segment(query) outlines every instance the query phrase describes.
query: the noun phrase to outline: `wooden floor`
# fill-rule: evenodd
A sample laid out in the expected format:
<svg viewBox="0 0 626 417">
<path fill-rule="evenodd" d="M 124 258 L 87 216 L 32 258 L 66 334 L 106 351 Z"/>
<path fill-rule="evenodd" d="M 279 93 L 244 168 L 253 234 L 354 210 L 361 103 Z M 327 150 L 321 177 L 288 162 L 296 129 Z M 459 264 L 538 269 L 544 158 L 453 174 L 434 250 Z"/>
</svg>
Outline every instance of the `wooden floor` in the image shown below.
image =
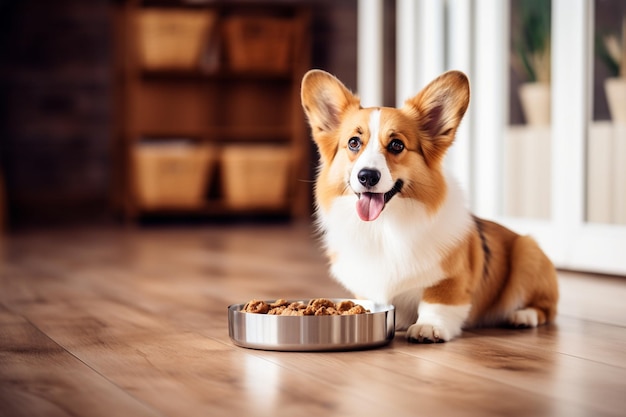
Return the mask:
<svg viewBox="0 0 626 417">
<path fill-rule="evenodd" d="M 0 245 L 0 416 L 314 416 L 414 416 L 418 415 L 467 416 L 626 416 L 626 280 L 562 272 L 560 313 L 555 325 L 531 330 L 491 329 L 465 332 L 462 337 L 446 344 L 422 345 L 408 344 L 400 333 L 388 347 L 367 351 L 324 353 L 294 353 L 255 351 L 234 346 L 227 335 L 227 305 L 257 298 L 346 297 L 350 295 L 327 277 L 326 265 L 308 225 L 234 225 L 32 232 L 6 237 Z"/>
</svg>

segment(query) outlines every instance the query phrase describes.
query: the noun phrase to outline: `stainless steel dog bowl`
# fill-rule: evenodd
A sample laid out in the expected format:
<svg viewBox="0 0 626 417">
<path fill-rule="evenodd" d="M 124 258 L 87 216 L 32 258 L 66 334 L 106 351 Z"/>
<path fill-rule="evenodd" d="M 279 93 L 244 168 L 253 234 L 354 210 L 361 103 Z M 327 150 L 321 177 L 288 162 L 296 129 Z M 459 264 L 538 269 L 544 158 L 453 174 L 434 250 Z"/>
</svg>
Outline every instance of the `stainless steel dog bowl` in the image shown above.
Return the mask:
<svg viewBox="0 0 626 417">
<path fill-rule="evenodd" d="M 255 349 L 283 351 L 305 351 L 350 350 L 377 347 L 385 345 L 393 339 L 395 332 L 395 309 L 393 305 L 378 304 L 367 300 L 352 300 L 370 311 L 370 313 L 362 314 L 334 316 L 282 316 L 241 312 L 245 304 L 236 304 L 228 307 L 229 332 L 231 340 L 238 346 Z M 335 303 L 346 299 L 330 299 Z M 309 301 L 293 300 L 289 302 L 300 301 L 305 303 Z"/>
</svg>

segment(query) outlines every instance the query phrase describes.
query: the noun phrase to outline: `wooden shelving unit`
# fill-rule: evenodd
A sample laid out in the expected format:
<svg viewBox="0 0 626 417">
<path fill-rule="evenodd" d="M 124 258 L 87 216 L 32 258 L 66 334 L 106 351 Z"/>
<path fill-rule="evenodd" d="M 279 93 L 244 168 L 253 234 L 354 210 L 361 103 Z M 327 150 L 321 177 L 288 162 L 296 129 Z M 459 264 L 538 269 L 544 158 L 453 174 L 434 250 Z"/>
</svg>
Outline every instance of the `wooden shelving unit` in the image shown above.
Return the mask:
<svg viewBox="0 0 626 417">
<path fill-rule="evenodd" d="M 131 219 L 150 213 L 169 213 L 192 212 L 205 215 L 272 213 L 300 217 L 310 213 L 309 153 L 310 145 L 306 125 L 299 98 L 300 80 L 310 65 L 310 12 L 303 6 L 271 3 L 220 1 L 200 2 L 128 0 L 116 3 L 116 63 L 115 68 L 116 90 L 115 98 L 116 124 L 114 132 L 115 178 L 115 201 L 125 217 Z M 211 178 L 199 204 L 183 207 L 172 204 L 143 205 L 138 195 L 137 168 L 133 155 L 146 140 L 165 141 L 176 138 L 184 138 L 194 144 L 210 146 L 217 158 L 210 168 Z M 289 149 L 289 168 L 284 201 L 268 206 L 231 206 L 225 198 L 219 151 L 234 144 L 247 146 L 276 145 Z M 139 23 L 142 13 L 156 10 L 174 14 L 182 10 L 212 14 L 215 20 L 211 30 L 206 36 L 205 56 L 212 56 L 213 62 L 211 69 L 203 69 L 199 61 L 197 66 L 182 69 L 147 68 L 141 58 L 140 36 L 145 36 Z M 289 58 L 283 69 L 255 67 L 233 69 L 230 63 L 227 33 L 224 26 L 229 20 L 239 18 L 275 18 L 290 25 Z"/>
</svg>

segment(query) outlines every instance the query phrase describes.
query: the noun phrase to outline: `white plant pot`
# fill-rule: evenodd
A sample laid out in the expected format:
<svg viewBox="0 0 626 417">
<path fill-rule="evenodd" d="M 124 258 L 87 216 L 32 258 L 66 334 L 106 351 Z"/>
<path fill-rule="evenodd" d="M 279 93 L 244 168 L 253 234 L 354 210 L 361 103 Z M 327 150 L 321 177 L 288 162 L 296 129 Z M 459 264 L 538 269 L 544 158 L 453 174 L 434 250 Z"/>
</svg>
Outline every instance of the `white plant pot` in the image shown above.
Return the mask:
<svg viewBox="0 0 626 417">
<path fill-rule="evenodd" d="M 614 215 L 613 221 L 617 224 L 626 225 L 626 121 L 623 123 L 616 123 L 614 127 L 614 133 L 613 164 L 614 168 L 613 187 L 614 199 L 613 203 Z M 621 105 L 626 105 L 623 101 Z M 622 111 L 625 109 L 622 106 Z"/>
<path fill-rule="evenodd" d="M 510 126 L 505 135 L 504 197 L 504 212 L 505 216 L 542 219 L 549 219 L 551 214 L 551 129 L 547 127 Z"/>
<path fill-rule="evenodd" d="M 622 78 L 607 78 L 605 81 L 605 90 L 612 120 L 616 123 L 626 124 L 626 79 Z"/>
<path fill-rule="evenodd" d="M 550 100 L 550 84 L 536 82 L 534 83 L 524 83 L 519 87 L 519 91 L 522 108 L 528 125 L 535 126 L 546 126 L 550 124 L 550 109 L 551 105 Z"/>
<path fill-rule="evenodd" d="M 618 224 L 626 224 L 626 124 L 614 123 L 606 121 L 591 123 L 589 132 L 587 170 L 587 221 L 595 223 Z"/>
<path fill-rule="evenodd" d="M 613 147 L 613 124 L 605 121 L 592 123 L 589 130 L 589 137 L 587 147 L 587 183 L 586 187 L 587 203 L 587 221 L 594 223 L 612 223 L 613 204 L 612 200 L 613 192 L 612 182 L 613 176 L 613 169 L 612 156 L 614 152 Z"/>
</svg>

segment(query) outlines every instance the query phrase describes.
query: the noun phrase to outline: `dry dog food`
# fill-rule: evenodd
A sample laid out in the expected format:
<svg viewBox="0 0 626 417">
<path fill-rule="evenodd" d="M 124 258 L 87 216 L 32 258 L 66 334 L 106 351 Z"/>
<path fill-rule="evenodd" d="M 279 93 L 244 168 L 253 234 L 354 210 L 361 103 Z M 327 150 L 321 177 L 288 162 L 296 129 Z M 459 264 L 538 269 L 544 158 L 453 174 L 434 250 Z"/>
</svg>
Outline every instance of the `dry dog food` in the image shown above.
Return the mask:
<svg viewBox="0 0 626 417">
<path fill-rule="evenodd" d="M 340 301 L 336 303 L 327 299 L 319 298 L 310 300 L 308 304 L 301 302 L 289 302 L 283 299 L 279 299 L 272 303 L 256 300 L 252 300 L 245 304 L 242 311 L 250 313 L 276 315 L 291 316 L 303 316 L 344 315 L 363 314 L 371 312 L 362 306 L 349 300 Z"/>
</svg>

